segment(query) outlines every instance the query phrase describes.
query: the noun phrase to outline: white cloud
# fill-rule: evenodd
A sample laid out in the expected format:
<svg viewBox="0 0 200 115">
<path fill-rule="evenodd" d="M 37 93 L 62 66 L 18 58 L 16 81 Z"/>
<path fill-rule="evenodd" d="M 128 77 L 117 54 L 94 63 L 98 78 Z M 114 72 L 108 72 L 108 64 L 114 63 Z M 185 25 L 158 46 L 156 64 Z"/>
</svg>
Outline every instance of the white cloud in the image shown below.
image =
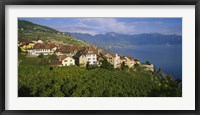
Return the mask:
<svg viewBox="0 0 200 115">
<path fill-rule="evenodd" d="M 134 25 L 132 24 L 128 24 L 124 22 L 119 22 L 114 18 L 77 18 L 76 21 L 76 23 L 69 24 L 67 25 L 63 25 L 59 27 L 55 27 L 59 30 L 69 32 L 86 33 L 93 34 L 91 35 L 102 33 L 112 32 L 128 34 L 134 34 Z"/>
</svg>

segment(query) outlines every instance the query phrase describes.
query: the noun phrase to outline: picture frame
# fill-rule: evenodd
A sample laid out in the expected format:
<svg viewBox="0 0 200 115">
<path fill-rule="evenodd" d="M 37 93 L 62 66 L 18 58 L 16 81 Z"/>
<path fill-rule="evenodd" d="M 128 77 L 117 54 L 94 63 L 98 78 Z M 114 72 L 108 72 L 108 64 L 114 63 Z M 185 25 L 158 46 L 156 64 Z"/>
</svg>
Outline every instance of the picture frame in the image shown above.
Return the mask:
<svg viewBox="0 0 200 115">
<path fill-rule="evenodd" d="M 0 79 L 1 83 L 0 88 L 0 102 L 1 114 L 4 115 L 19 115 L 23 114 L 26 115 L 37 114 L 46 115 L 44 114 L 53 115 L 60 115 L 69 114 L 74 115 L 85 114 L 94 115 L 92 114 L 103 115 L 114 114 L 118 115 L 127 114 L 133 114 L 138 115 L 145 114 L 143 115 L 149 114 L 156 115 L 160 114 L 165 115 L 171 114 L 180 115 L 195 115 L 199 114 L 199 95 L 200 91 L 199 90 L 200 84 L 199 86 L 200 80 L 198 76 L 199 76 L 199 62 L 198 58 L 200 57 L 199 49 L 200 49 L 199 41 L 200 37 L 200 5 L 200 1 L 198 0 L 149 0 L 133 0 L 135 1 L 127 0 L 122 1 L 118 0 L 112 0 L 108 1 L 104 0 L 83 0 L 85 1 L 77 0 L 47 0 L 49 1 L 43 0 L 36 0 L 32 1 L 22 0 L 10 0 L 4 1 L 2 0 L 1 3 L 1 19 L 0 17 L 1 29 L 0 34 L 2 39 L 0 39 L 1 47 L 0 55 L 1 59 L 0 63 L 1 67 L 0 71 L 1 75 Z M 5 80 L 6 76 L 5 54 L 6 50 L 5 47 L 5 21 L 6 23 L 5 17 L 7 12 L 5 12 L 5 6 L 7 5 L 195 5 L 195 110 L 84 110 L 86 111 L 81 110 L 77 111 L 78 110 L 5 110 Z"/>
</svg>

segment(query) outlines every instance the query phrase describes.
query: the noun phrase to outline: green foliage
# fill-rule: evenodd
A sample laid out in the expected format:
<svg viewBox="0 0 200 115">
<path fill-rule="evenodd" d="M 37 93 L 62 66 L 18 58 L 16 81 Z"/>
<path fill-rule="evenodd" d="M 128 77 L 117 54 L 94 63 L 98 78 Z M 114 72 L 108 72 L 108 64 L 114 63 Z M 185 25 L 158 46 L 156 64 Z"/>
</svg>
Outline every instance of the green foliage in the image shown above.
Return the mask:
<svg viewBox="0 0 200 115">
<path fill-rule="evenodd" d="M 86 67 L 87 71 L 88 70 L 90 69 L 90 65 L 89 62 L 87 62 Z"/>
<path fill-rule="evenodd" d="M 105 58 L 102 62 L 101 68 L 103 68 L 109 70 L 113 70 L 114 69 L 113 65 L 111 65 Z"/>
<path fill-rule="evenodd" d="M 167 82 L 163 80 L 158 84 L 157 83 L 157 87 L 154 88 L 151 93 L 150 96 L 157 97 L 180 97 L 182 94 L 182 92 L 180 88 L 178 88 L 178 86 L 176 82 L 175 81 L 171 81 Z"/>
<path fill-rule="evenodd" d="M 140 66 L 137 62 L 135 65 L 134 63 L 134 68 L 136 68 Z"/>
<path fill-rule="evenodd" d="M 57 55 L 55 54 L 53 54 L 49 56 L 49 59 L 52 61 L 57 60 Z"/>
<path fill-rule="evenodd" d="M 44 57 L 43 53 L 40 53 L 38 57 L 39 58 L 44 58 Z"/>
<path fill-rule="evenodd" d="M 176 88 L 177 84 L 173 80 L 169 82 L 161 81 L 158 80 L 156 74 L 148 71 L 140 71 L 142 72 L 134 71 L 133 69 L 128 72 L 114 69 L 110 70 L 107 68 L 93 68 L 88 71 L 86 67 L 79 67 L 75 66 L 71 67 L 52 67 L 48 65 L 42 65 L 38 66 L 37 61 L 42 59 L 46 59 L 46 57 L 42 58 L 29 58 L 24 55 L 19 54 L 19 58 L 23 61 L 19 64 L 18 73 L 18 95 L 21 97 L 137 97 L 160 96 L 180 96 L 181 93 L 179 89 Z M 154 81 L 151 80 L 151 76 L 155 77 Z"/>
<path fill-rule="evenodd" d="M 152 64 L 148 61 L 146 61 L 145 64 L 150 65 Z"/>
<path fill-rule="evenodd" d="M 146 68 L 147 67 L 144 67 L 138 64 L 135 64 L 134 67 L 135 71 L 139 72 L 143 72 Z"/>
<path fill-rule="evenodd" d="M 76 46 L 81 46 L 88 45 L 87 43 L 77 39 L 77 38 L 74 37 L 70 35 L 63 33 L 51 28 L 44 26 L 36 24 L 26 21 L 22 20 L 18 20 L 18 34 L 19 38 L 25 39 L 28 38 L 31 40 L 36 40 L 40 35 L 40 39 L 45 41 L 48 40 L 54 40 L 62 42 L 69 44 L 78 45 Z"/>
<path fill-rule="evenodd" d="M 36 62 L 37 65 L 38 63 L 38 66 L 47 65 L 49 65 L 49 60 L 45 58 L 40 58 L 42 59 L 38 59 Z"/>
<path fill-rule="evenodd" d="M 90 62 L 87 62 L 86 67 L 87 70 L 93 69 L 97 67 L 96 65 L 92 65 L 88 63 Z"/>
<path fill-rule="evenodd" d="M 125 64 L 124 60 L 121 65 L 121 70 L 123 71 L 128 70 L 129 67 L 125 65 Z"/>
</svg>

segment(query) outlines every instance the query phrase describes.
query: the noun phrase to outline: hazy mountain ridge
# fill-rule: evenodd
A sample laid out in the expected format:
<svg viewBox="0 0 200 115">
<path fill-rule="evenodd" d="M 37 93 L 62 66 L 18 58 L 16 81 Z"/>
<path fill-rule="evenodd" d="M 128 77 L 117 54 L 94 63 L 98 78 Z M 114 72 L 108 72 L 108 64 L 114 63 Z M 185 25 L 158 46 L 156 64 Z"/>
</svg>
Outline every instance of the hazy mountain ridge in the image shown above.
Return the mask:
<svg viewBox="0 0 200 115">
<path fill-rule="evenodd" d="M 89 34 L 73 33 L 65 32 L 67 33 L 73 36 L 74 36 L 79 39 L 93 44 L 99 46 L 125 46 L 142 45 L 181 45 L 182 43 L 182 36 L 180 35 L 167 35 L 156 33 L 150 33 L 140 34 L 132 35 L 122 34 L 111 32 L 103 34 L 99 34 L 95 35 L 94 36 Z"/>
</svg>

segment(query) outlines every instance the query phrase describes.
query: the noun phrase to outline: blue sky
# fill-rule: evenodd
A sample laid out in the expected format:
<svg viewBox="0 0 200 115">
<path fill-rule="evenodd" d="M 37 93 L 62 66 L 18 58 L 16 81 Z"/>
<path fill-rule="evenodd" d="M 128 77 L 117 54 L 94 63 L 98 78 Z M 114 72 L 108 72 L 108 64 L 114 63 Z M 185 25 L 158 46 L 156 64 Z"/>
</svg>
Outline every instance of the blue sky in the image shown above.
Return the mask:
<svg viewBox="0 0 200 115">
<path fill-rule="evenodd" d="M 62 32 L 71 32 L 84 33 L 88 33 L 93 35 L 102 33 L 113 32 L 125 34 L 129 34 L 134 35 L 132 34 L 151 33 L 171 34 L 175 34 L 182 35 L 182 18 L 18 18 L 21 20 L 25 20 L 38 24 L 46 26 L 53 28 Z"/>
</svg>

